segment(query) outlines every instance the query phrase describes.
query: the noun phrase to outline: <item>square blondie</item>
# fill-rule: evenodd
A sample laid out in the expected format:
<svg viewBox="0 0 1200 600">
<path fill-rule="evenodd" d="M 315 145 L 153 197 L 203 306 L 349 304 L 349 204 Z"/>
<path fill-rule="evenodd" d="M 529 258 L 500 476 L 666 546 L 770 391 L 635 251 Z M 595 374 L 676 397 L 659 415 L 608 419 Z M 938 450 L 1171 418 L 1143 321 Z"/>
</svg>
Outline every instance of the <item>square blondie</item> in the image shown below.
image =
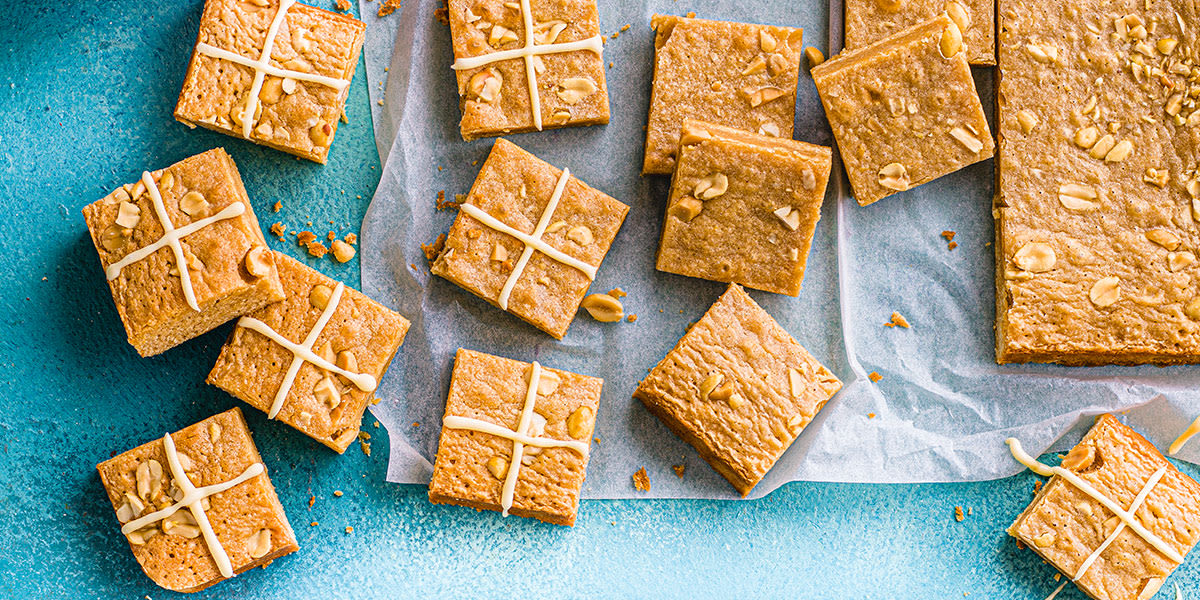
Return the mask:
<svg viewBox="0 0 1200 600">
<path fill-rule="evenodd" d="M 1200 538 L 1200 484 L 1173 467 L 1152 444 L 1110 415 L 1102 415 L 1081 441 L 1063 459 L 1060 467 L 1050 467 L 1025 454 L 1014 440 L 1009 441 L 1018 460 L 1040 474 L 1052 476 L 1007 531 L 1072 580 L 1087 595 L 1096 600 L 1149 600 Z"/>
<path fill-rule="evenodd" d="M 994 144 L 963 48 L 959 27 L 944 14 L 858 50 L 842 53 L 811 70 L 858 204 L 864 206 L 895 193 L 912 188 L 992 156 Z"/>
<path fill-rule="evenodd" d="M 670 174 L 674 168 L 684 118 L 723 124 L 739 129 L 789 139 L 794 135 L 795 99 L 802 48 L 802 30 L 798 28 L 717 21 L 655 14 L 651 24 L 656 29 L 654 74 L 647 129 L 643 174 Z"/>
<path fill-rule="evenodd" d="M 342 454 L 358 435 L 364 410 L 409 329 L 409 321 L 354 289 L 333 280 L 281 253 L 274 256 L 287 298 L 239 319 L 206 381 L 265 412 Z"/>
<path fill-rule="evenodd" d="M 754 488 L 829 399 L 842 387 L 840 380 L 810 354 L 737 284 L 733 284 L 638 385 L 633 395 L 678 436 L 696 448 L 698 454 L 745 496 Z"/>
<path fill-rule="evenodd" d="M 831 170 L 832 153 L 829 148 L 792 140 L 760 135 L 689 119 L 684 122 L 678 159 L 672 181 L 656 265 L 661 271 L 725 282 L 734 282 L 748 287 L 795 296 L 800 292 L 805 266 Z"/>
<path fill-rule="evenodd" d="M 506 140 L 498 139 L 483 165 L 446 238 L 445 246 L 430 268 L 436 274 L 559 339 L 564 336 L 630 208 L 538 158 Z"/>
<path fill-rule="evenodd" d="M 150 579 L 163 588 L 181 592 L 195 592 L 298 550 L 297 540 L 273 488 L 240 410 L 236 407 L 98 464 L 99 477 L 136 560 Z"/>
<path fill-rule="evenodd" d="M 365 36 L 365 24 L 351 17 L 288 0 L 207 0 L 201 17 L 197 41 L 175 109 L 174 118 L 191 127 L 198 126 L 245 139 L 319 163 L 325 164 L 344 106 Z"/>
<path fill-rule="evenodd" d="M 461 110 L 461 135 L 466 140 L 560 127 L 605 124 L 609 121 L 609 105 L 602 51 L 603 45 L 596 0 L 561 0 L 556 2 L 489 0 L 449 0 L 448 10 Z"/>
<path fill-rule="evenodd" d="M 969 62 L 973 65 L 996 65 L 995 30 L 995 0 L 845 0 L 845 49 L 855 50 L 887 37 L 892 34 L 927 20 L 944 12 L 954 20 L 961 31 Z"/>
<path fill-rule="evenodd" d="M 537 362 L 527 363 L 460 348 L 456 356 L 429 493 L 430 502 L 471 507 L 480 510 L 494 510 L 570 527 L 575 522 L 603 381 L 598 378 L 543 367 Z"/>
<path fill-rule="evenodd" d="M 154 172 L 144 172 L 139 182 L 124 185 L 82 209 L 84 218 L 108 280 L 113 300 L 131 345 L 143 356 L 153 356 L 202 334 L 227 321 L 284 298 L 275 266 L 233 160 L 219 147 Z"/>
</svg>

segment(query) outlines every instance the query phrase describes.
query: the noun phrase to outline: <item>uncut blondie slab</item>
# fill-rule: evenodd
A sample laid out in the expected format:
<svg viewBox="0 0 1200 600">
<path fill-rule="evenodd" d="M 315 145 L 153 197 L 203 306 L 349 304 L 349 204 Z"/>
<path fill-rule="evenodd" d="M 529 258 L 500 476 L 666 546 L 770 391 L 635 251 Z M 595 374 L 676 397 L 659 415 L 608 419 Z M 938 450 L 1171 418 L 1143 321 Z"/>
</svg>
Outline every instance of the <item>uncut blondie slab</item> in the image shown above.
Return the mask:
<svg viewBox="0 0 1200 600">
<path fill-rule="evenodd" d="M 815 359 L 738 285 L 734 283 L 637 386 L 633 395 L 676 434 L 696 448 L 701 457 L 730 482 L 744 497 L 751 491 L 842 384 L 837 377 Z"/>
<path fill-rule="evenodd" d="M 245 139 L 317 162 L 325 163 L 347 97 L 365 34 L 365 24 L 348 16 L 308 6 L 292 0 L 207 0 L 201 17 L 197 41 L 173 116 L 190 127 L 198 126 Z"/>
<path fill-rule="evenodd" d="M 1024 452 L 1015 440 L 1008 440 L 1016 459 L 1037 473 L 1051 477 L 1032 502 L 1007 531 L 1072 580 L 1086 595 L 1097 600 L 1149 600 L 1200 538 L 1200 485 L 1171 465 L 1153 445 L 1110 415 L 1102 415 L 1081 442 L 1067 454 L 1058 468 L 1042 464 Z"/>
<path fill-rule="evenodd" d="M 566 168 L 561 171 L 504 139 L 498 139 L 481 169 L 448 234 L 443 251 L 436 257 L 430 271 L 559 339 L 564 336 L 629 210 L 627 206 L 571 176 Z"/>
<path fill-rule="evenodd" d="M 994 145 L 963 47 L 958 26 L 944 14 L 858 50 L 842 53 L 811 70 L 858 204 L 864 206 L 898 192 L 904 191 L 993 156 Z"/>
<path fill-rule="evenodd" d="M 250 569 L 267 564 L 300 548 L 239 409 L 234 408 L 118 455 L 97 465 L 98 474 L 132 551 L 146 575 L 162 588 L 182 592 L 195 592 Z"/>
<path fill-rule="evenodd" d="M 1197 295 L 1198 198 L 1196 129 L 1200 121 L 1193 98 L 1200 90 L 1191 74 L 1195 50 L 1181 26 L 1191 34 L 1200 24 L 1193 11 L 1176 12 L 1173 3 L 1130 4 L 1126 10 L 1098 0 L 1073 2 L 1071 10 L 1040 2 L 1004 0 L 1000 4 L 998 116 L 999 152 L 996 198 L 997 307 L 996 338 L 998 362 L 1055 362 L 1073 365 L 1200 362 L 1200 299 Z"/>
<path fill-rule="evenodd" d="M 852 50 L 861 48 L 906 28 L 923 22 L 944 12 L 954 20 L 960 29 L 969 62 L 973 65 L 996 65 L 995 32 L 995 0 L 845 0 L 845 49 Z"/>
<path fill-rule="evenodd" d="M 739 129 L 788 139 L 792 138 L 795 114 L 795 97 L 802 46 L 802 30 L 798 28 L 716 21 L 655 14 L 651 25 L 656 29 L 654 74 L 647 130 L 643 174 L 670 174 L 674 169 L 681 128 L 685 118 L 723 124 Z"/>
<path fill-rule="evenodd" d="M 462 117 L 460 128 L 464 140 L 569 126 L 605 124 L 609 121 L 609 107 L 596 0 L 563 0 L 551 3 L 540 0 L 449 0 L 448 11 Z"/>
<path fill-rule="evenodd" d="M 480 510 L 494 510 L 567 526 L 574 524 L 585 473 L 603 379 L 543 367 L 538 362 L 526 363 L 460 348 L 456 356 L 429 493 L 430 502 L 466 506 Z"/>
<path fill-rule="evenodd" d="M 366 405 L 373 399 L 375 389 L 405 337 L 410 325 L 408 320 L 357 291 L 327 277 L 291 258 L 276 252 L 275 257 L 286 298 L 239 319 L 206 381 L 220 388 L 341 453 L 357 438 Z"/>
<path fill-rule="evenodd" d="M 677 164 L 672 182 L 656 265 L 662 271 L 718 281 L 739 283 L 748 287 L 797 296 L 831 169 L 831 149 L 802 142 L 760 135 L 689 119 L 684 122 Z"/>
<path fill-rule="evenodd" d="M 84 218 L 108 280 L 113 300 L 131 345 L 143 356 L 153 356 L 206 332 L 223 323 L 283 298 L 283 292 L 271 253 L 267 247 L 238 172 L 230 156 L 219 147 L 153 172 L 144 172 L 137 182 L 125 185 L 82 209 Z"/>
</svg>

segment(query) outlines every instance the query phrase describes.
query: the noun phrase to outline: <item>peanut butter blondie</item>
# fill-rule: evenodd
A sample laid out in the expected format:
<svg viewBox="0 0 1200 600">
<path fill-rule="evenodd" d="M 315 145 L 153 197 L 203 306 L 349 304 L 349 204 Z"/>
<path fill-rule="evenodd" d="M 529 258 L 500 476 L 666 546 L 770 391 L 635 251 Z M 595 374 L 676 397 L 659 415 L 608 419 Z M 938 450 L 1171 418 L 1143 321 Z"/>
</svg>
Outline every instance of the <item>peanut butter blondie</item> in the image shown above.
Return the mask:
<svg viewBox="0 0 1200 600">
<path fill-rule="evenodd" d="M 181 592 L 195 592 L 298 550 L 297 540 L 273 488 L 240 410 L 234 408 L 104 461 L 97 466 L 102 483 L 133 554 L 148 577 L 163 588 Z"/>
<path fill-rule="evenodd" d="M 341 454 L 358 436 L 364 410 L 408 331 L 410 321 L 355 290 L 329 278 L 283 254 L 274 255 L 286 298 L 239 319 L 206 381 L 282 421 Z"/>
<path fill-rule="evenodd" d="M 995 0 L 845 0 L 845 48 L 851 50 L 861 48 L 899 31 L 927 20 L 944 12 L 954 20 L 960 29 L 969 62 L 973 65 L 996 65 L 995 32 Z"/>
<path fill-rule="evenodd" d="M 830 398 L 841 388 L 840 380 L 810 354 L 737 284 L 731 286 L 637 387 L 633 395 L 676 434 L 696 448 L 701 457 L 730 482 L 744 497 L 755 487 Z"/>
<path fill-rule="evenodd" d="M 864 206 L 895 193 L 912 188 L 993 156 L 994 145 L 964 51 L 959 26 L 944 14 L 858 50 L 841 53 L 811 71 L 858 203 Z"/>
<path fill-rule="evenodd" d="M 124 185 L 82 209 L 85 220 L 110 286 L 112 296 L 129 341 L 141 356 L 153 356 L 202 334 L 227 321 L 284 298 L 272 254 L 267 247 L 233 159 L 220 147 L 154 172 L 144 172 L 138 182 Z"/>
<path fill-rule="evenodd" d="M 1072 365 L 1200 362 L 1200 297 L 1197 292 L 1200 203 L 1199 155 L 1193 139 L 1200 117 L 1194 98 L 1200 93 L 1192 37 L 1200 22 L 1194 11 L 1176 12 L 1174 3 L 1133 3 L 1121 10 L 1101 0 L 1083 0 L 1066 6 L 1042 2 L 1005 0 L 1000 3 L 998 122 L 1000 153 L 994 213 L 996 217 L 997 361 L 1068 363 Z"/>
<path fill-rule="evenodd" d="M 748 287 L 798 296 L 808 255 L 829 178 L 832 156 L 831 149 L 793 140 L 765 136 L 689 119 L 683 123 L 680 149 L 671 187 L 656 265 L 662 271 L 718 281 L 738 283 Z"/>
<path fill-rule="evenodd" d="M 175 118 L 190 127 L 200 126 L 287 152 L 319 163 L 325 163 L 341 116 L 365 36 L 365 24 L 351 17 L 309 6 L 292 0 L 207 0 L 201 18 L 197 40 L 175 111 Z"/>
<path fill-rule="evenodd" d="M 571 176 L 568 170 L 559 170 L 504 139 L 497 139 L 466 198 L 438 256 L 431 267 L 431 271 L 559 339 L 563 338 L 630 208 Z"/>
<path fill-rule="evenodd" d="M 529 517 L 551 523 L 570 526 L 574 525 L 603 383 L 602 379 L 542 367 L 538 362 L 527 363 L 462 349 L 457 352 L 429 493 L 430 501 Z"/>
<path fill-rule="evenodd" d="M 449 0 L 448 10 L 462 116 L 461 133 L 465 140 L 568 126 L 604 124 L 609 121 L 609 107 L 596 0 L 561 0 L 554 2 L 539 0 Z"/>
<path fill-rule="evenodd" d="M 1008 531 L 1073 581 L 1087 595 L 1096 600 L 1150 600 L 1200 538 L 1200 485 L 1170 464 L 1153 445 L 1110 415 L 1102 415 L 1082 441 L 1067 454 L 1058 468 L 1045 465 L 1023 451 L 1015 439 L 1008 440 L 1016 459 L 1038 474 L 1051 477 Z"/>
<path fill-rule="evenodd" d="M 802 30 L 798 28 L 716 21 L 655 14 L 651 25 L 656 29 L 654 77 L 648 121 L 643 174 L 669 174 L 674 170 L 681 129 L 685 118 L 723 124 L 739 129 L 787 139 L 792 138 L 795 115 L 795 94 L 802 51 Z"/>
</svg>

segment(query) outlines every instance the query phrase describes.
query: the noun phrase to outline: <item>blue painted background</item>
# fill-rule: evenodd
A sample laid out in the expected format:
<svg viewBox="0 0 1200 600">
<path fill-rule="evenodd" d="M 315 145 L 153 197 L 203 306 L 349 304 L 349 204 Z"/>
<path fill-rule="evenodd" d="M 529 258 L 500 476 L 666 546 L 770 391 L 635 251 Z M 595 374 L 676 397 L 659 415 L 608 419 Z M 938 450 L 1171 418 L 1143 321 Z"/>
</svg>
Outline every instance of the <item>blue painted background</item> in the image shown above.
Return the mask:
<svg viewBox="0 0 1200 600">
<path fill-rule="evenodd" d="M 293 229 L 356 231 L 380 173 L 361 68 L 349 101 L 350 124 L 341 126 L 328 166 L 322 167 L 221 135 L 187 128 L 170 118 L 201 13 L 199 2 L 0 3 L 0 233 L 1 311 L 0 440 L 0 598 L 169 598 L 141 573 L 121 537 L 93 466 L 114 454 L 238 404 L 204 382 L 229 325 L 153 359 L 140 359 L 126 343 L 80 215 L 79 208 L 149 168 L 158 168 L 214 146 L 224 146 L 235 157 L 263 226 L 280 219 Z M 195 596 L 204 598 L 615 597 L 963 598 L 1044 598 L 1055 586 L 1052 570 L 1028 551 L 1019 551 L 1002 530 L 1032 497 L 1033 475 L 983 484 L 894 486 L 793 483 L 759 501 L 586 501 L 575 529 L 428 504 L 423 487 L 385 484 L 387 434 L 368 418 L 364 428 L 374 436 L 370 458 L 354 447 L 341 457 L 252 409 L 245 413 L 302 546 L 300 552 Z M 342 266 L 326 260 L 305 259 L 328 275 L 357 284 L 357 260 Z M 1200 568 L 1193 559 L 1171 579 L 1185 589 L 1200 589 Z M 297 245 L 269 238 L 272 247 L 299 257 Z M 953 519 L 954 506 L 974 509 L 963 523 Z M 268 209 L 277 199 L 285 205 L 277 216 Z M 1059 598 L 1083 598 L 1074 589 Z"/>
</svg>

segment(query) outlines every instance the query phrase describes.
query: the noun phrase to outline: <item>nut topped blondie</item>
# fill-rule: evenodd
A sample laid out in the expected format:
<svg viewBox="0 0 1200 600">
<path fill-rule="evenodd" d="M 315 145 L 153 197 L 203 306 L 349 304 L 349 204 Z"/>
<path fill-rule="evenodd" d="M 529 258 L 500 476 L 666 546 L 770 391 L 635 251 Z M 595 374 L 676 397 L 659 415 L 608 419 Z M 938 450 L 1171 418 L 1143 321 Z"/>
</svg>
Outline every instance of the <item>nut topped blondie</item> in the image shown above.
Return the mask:
<svg viewBox="0 0 1200 600">
<path fill-rule="evenodd" d="M 864 206 L 895 193 L 912 188 L 992 156 L 994 145 L 964 51 L 959 26 L 944 14 L 858 50 L 844 52 L 811 70 L 858 204 Z"/>
<path fill-rule="evenodd" d="M 563 338 L 630 208 L 571 176 L 568 170 L 559 170 L 504 139 L 497 139 L 448 234 L 444 248 L 431 266 L 431 271 L 559 339 Z"/>
<path fill-rule="evenodd" d="M 410 321 L 353 289 L 331 279 L 285 255 L 274 254 L 286 298 L 239 319 L 206 381 L 250 404 L 341 453 L 357 438 L 366 405 L 373 399 L 375 389 L 405 337 Z"/>
<path fill-rule="evenodd" d="M 201 18 L 197 41 L 175 110 L 175 118 L 191 127 L 198 126 L 239 137 L 324 164 L 343 110 L 365 35 L 365 24 L 351 17 L 288 0 L 207 0 Z"/>
<path fill-rule="evenodd" d="M 798 28 L 717 21 L 655 14 L 651 25 L 656 29 L 654 74 L 648 122 L 643 174 L 670 174 L 674 168 L 684 118 L 724 124 L 739 129 L 787 139 L 792 138 L 795 115 L 795 95 L 802 52 L 802 30 Z"/>
<path fill-rule="evenodd" d="M 83 209 L 83 215 L 108 280 L 112 296 L 129 341 L 141 356 L 153 356 L 202 334 L 227 321 L 284 298 L 272 254 L 267 247 L 238 172 L 230 156 L 219 147 L 153 172 L 144 172 L 138 182 L 124 185 Z"/>
<path fill-rule="evenodd" d="M 851 50 L 861 48 L 899 31 L 927 20 L 944 12 L 954 20 L 960 29 L 969 62 L 973 65 L 996 65 L 995 32 L 995 0 L 845 0 L 845 48 Z"/>
<path fill-rule="evenodd" d="M 603 379 L 542 367 L 538 362 L 526 363 L 460 348 L 456 356 L 429 493 L 430 502 L 465 506 L 481 510 L 496 510 L 560 525 L 573 526 L 584 479 Z"/>
<path fill-rule="evenodd" d="M 656 265 L 661 271 L 725 282 L 734 282 L 757 289 L 798 296 L 809 251 L 829 178 L 832 156 L 831 149 L 798 141 L 771 137 L 688 119 L 683 124 L 680 148 L 671 187 Z"/>
<path fill-rule="evenodd" d="M 97 466 L 101 480 L 132 551 L 147 576 L 164 589 L 192 593 L 298 550 L 297 540 L 273 488 L 240 410 L 236 407 L 104 461 Z"/>
<path fill-rule="evenodd" d="M 1067 576 L 1090 597 L 1099 600 L 1149 600 L 1200 538 L 1200 485 L 1170 464 L 1153 445 L 1110 415 L 1102 415 L 1082 441 L 1067 454 L 1058 468 L 1041 464 L 1023 451 L 1016 439 L 1007 440 L 1017 460 L 1039 474 L 1052 477 L 1007 531 Z"/>
<path fill-rule="evenodd" d="M 633 397 L 638 399 L 672 431 L 697 449 L 698 454 L 745 496 L 755 487 L 830 398 L 841 388 L 840 380 L 810 354 L 737 284 L 733 284 L 636 387 Z"/>
<path fill-rule="evenodd" d="M 464 140 L 569 126 L 604 124 L 609 121 L 609 107 L 596 0 L 450 0 L 447 4 L 462 114 L 461 132 Z"/>
<path fill-rule="evenodd" d="M 1005 0 L 1000 3 L 999 159 L 995 205 L 997 245 L 997 361 L 1080 364 L 1189 363 L 1200 362 L 1200 298 L 1197 294 L 1200 205 L 1199 156 L 1194 133 L 1200 120 L 1194 98 L 1200 91 L 1195 75 L 1195 47 L 1189 36 L 1200 24 L 1194 11 L 1176 12 L 1171 3 L 1132 3 L 1122 11 L 1101 0 L 1084 0 L 1067 7 L 1038 2 Z"/>
</svg>

